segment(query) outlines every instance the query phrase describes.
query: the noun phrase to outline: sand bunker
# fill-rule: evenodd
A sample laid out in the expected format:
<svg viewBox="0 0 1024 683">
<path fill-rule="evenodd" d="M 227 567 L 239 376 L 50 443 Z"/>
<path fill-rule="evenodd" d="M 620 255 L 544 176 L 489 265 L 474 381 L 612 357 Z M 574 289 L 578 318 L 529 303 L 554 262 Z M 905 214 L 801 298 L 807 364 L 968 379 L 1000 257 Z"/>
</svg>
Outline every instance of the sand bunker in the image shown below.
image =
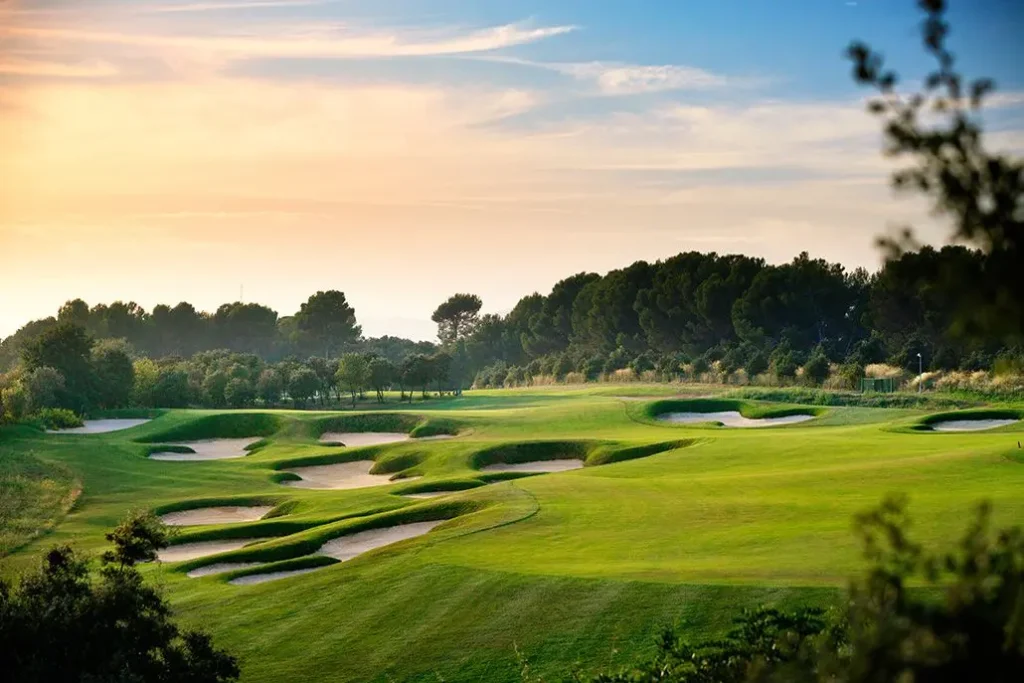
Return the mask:
<svg viewBox="0 0 1024 683">
<path fill-rule="evenodd" d="M 815 415 L 793 415 L 770 418 L 746 418 L 737 411 L 724 411 L 699 413 L 691 412 L 680 412 L 668 413 L 658 416 L 658 420 L 675 424 L 687 424 L 717 422 L 728 428 L 755 428 L 799 423 L 814 419 Z"/>
<path fill-rule="evenodd" d="M 282 483 L 288 486 L 307 489 L 335 490 L 354 489 L 380 486 L 389 484 L 392 474 L 370 474 L 370 469 L 375 465 L 374 461 L 357 461 L 323 466 L 300 467 L 285 471 L 301 476 L 301 481 L 287 481 Z M 408 481 L 413 478 L 408 478 L 401 481 Z"/>
<path fill-rule="evenodd" d="M 978 431 L 987 430 L 1014 424 L 1020 421 L 1013 419 L 964 419 L 960 420 L 946 420 L 939 422 L 932 423 L 930 426 L 933 431 L 955 432 Z"/>
<path fill-rule="evenodd" d="M 219 540 L 181 544 L 168 547 L 158 552 L 158 559 L 163 562 L 178 562 L 191 560 L 214 555 L 240 549 L 248 545 L 268 540 L 264 538 L 250 538 L 246 539 Z"/>
<path fill-rule="evenodd" d="M 411 437 L 406 433 L 368 432 L 346 433 L 329 432 L 321 435 L 320 442 L 341 443 L 348 447 L 359 447 L 395 443 L 409 440 Z"/>
<path fill-rule="evenodd" d="M 239 523 L 259 520 L 273 509 L 273 506 L 219 506 L 186 510 L 164 514 L 160 517 L 166 524 L 174 526 L 189 526 Z"/>
<path fill-rule="evenodd" d="M 427 499 L 450 495 L 458 491 L 437 491 L 435 492 L 424 492 L 418 493 L 402 494 L 402 497 L 417 499 Z"/>
<path fill-rule="evenodd" d="M 236 578 L 228 582 L 233 585 L 252 585 L 304 574 L 314 571 L 319 568 L 309 568 L 271 572 L 259 574 L 254 574 Z"/>
<path fill-rule="evenodd" d="M 105 433 L 124 430 L 138 426 L 149 422 L 149 419 L 105 419 L 101 420 L 85 420 L 83 426 L 74 428 L 54 430 L 47 430 L 48 433 L 71 434 L 92 434 Z"/>
<path fill-rule="evenodd" d="M 482 467 L 480 471 L 491 472 L 512 472 L 535 473 L 551 473 L 568 471 L 582 468 L 584 464 L 582 460 L 576 459 L 557 459 L 551 460 L 534 461 L 514 464 L 498 463 Z"/>
<path fill-rule="evenodd" d="M 350 560 L 357 556 L 375 549 L 425 534 L 446 520 L 439 521 L 421 522 L 359 532 L 332 540 L 323 545 L 317 553 L 343 561 Z"/>
<path fill-rule="evenodd" d="M 195 453 L 184 453 L 162 452 L 153 453 L 149 457 L 154 460 L 167 461 L 200 461 L 244 458 L 248 453 L 245 448 L 256 441 L 253 437 L 244 439 L 215 439 L 185 442 L 173 445 L 186 446 L 192 449 Z"/>
<path fill-rule="evenodd" d="M 186 574 L 190 578 L 197 578 L 260 566 L 263 563 L 257 562 L 227 562 L 208 565 L 191 570 Z"/>
</svg>

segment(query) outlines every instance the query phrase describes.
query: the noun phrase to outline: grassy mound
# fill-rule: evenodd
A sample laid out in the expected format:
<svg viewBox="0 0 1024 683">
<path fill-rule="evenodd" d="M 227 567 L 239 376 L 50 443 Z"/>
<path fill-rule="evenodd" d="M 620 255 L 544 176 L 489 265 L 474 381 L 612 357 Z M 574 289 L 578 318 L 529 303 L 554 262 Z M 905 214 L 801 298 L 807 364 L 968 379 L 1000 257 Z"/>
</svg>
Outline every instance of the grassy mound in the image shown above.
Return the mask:
<svg viewBox="0 0 1024 683">
<path fill-rule="evenodd" d="M 457 435 L 460 429 L 460 423 L 450 418 L 427 417 L 420 415 L 405 413 L 357 413 L 322 417 L 312 422 L 311 426 L 314 436 L 318 437 L 324 433 L 335 432 L 347 433 L 376 432 L 405 433 L 415 438 L 444 435 Z"/>
<path fill-rule="evenodd" d="M 869 407 L 882 408 L 953 408 L 977 405 L 977 402 L 960 398 L 913 393 L 866 393 L 795 387 L 773 388 L 747 387 L 727 392 L 725 397 L 773 402 L 790 403 L 809 405 Z"/>
<path fill-rule="evenodd" d="M 69 468 L 60 464 L 44 461 L 31 452 L 19 451 L 0 446 L 0 558 L 13 552 L 56 526 L 73 505 L 81 490 L 79 482 Z"/>
<path fill-rule="evenodd" d="M 183 441 L 194 441 L 221 438 L 265 437 L 277 433 L 286 423 L 284 416 L 268 413 L 231 412 L 203 416 L 145 436 L 140 441 L 144 443 L 153 443 Z"/>
<path fill-rule="evenodd" d="M 609 464 L 647 457 L 661 453 L 688 447 L 696 443 L 697 439 L 683 439 L 629 447 L 615 446 L 602 446 L 593 450 L 586 462 L 587 466 L 596 466 Z"/>
<path fill-rule="evenodd" d="M 640 406 L 640 416 L 654 421 L 662 415 L 681 412 L 704 413 L 735 411 L 744 417 L 751 419 L 777 418 L 798 415 L 821 415 L 826 411 L 822 408 L 817 407 L 754 403 L 737 399 L 681 399 L 677 400 L 664 400 L 656 401 Z"/>
<path fill-rule="evenodd" d="M 477 470 L 490 465 L 501 464 L 519 464 L 528 462 L 564 459 L 578 459 L 585 460 L 596 443 L 591 441 L 532 441 L 518 443 L 504 444 L 484 449 L 473 454 L 470 460 L 470 466 Z"/>
<path fill-rule="evenodd" d="M 280 562 L 312 555 L 326 543 L 337 538 L 359 532 L 418 522 L 448 520 L 480 510 L 485 505 L 474 501 L 454 501 L 413 505 L 377 514 L 359 516 L 332 523 L 320 525 L 285 538 L 269 542 L 255 548 L 246 548 L 218 555 L 214 558 L 206 557 L 183 563 L 177 568 L 184 573 L 205 565 L 222 562 Z"/>
</svg>

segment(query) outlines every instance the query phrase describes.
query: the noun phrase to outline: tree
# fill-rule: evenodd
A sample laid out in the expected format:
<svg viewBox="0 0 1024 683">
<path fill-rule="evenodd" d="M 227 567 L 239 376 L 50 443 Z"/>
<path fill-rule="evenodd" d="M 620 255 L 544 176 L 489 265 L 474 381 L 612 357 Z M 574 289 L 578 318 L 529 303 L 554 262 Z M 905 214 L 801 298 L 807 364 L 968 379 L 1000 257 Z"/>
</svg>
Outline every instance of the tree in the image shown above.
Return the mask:
<svg viewBox="0 0 1024 683">
<path fill-rule="evenodd" d="M 24 345 L 22 355 L 26 369 L 30 371 L 40 367 L 51 367 L 60 372 L 65 380 L 65 389 L 58 393 L 58 406 L 80 413 L 86 412 L 93 402 L 94 393 L 93 370 L 90 356 L 94 341 L 81 326 L 67 322 L 63 322 L 45 331 L 38 337 Z"/>
<path fill-rule="evenodd" d="M 97 343 L 92 350 L 92 363 L 95 375 L 96 404 L 102 408 L 118 408 L 127 406 L 130 401 L 134 380 L 134 369 L 128 344 L 122 339 L 107 339 Z"/>
<path fill-rule="evenodd" d="M 320 382 L 320 402 L 322 406 L 324 401 L 330 397 L 330 393 L 336 390 L 337 386 L 337 382 L 336 377 L 338 369 L 338 362 L 318 357 L 311 357 L 306 361 L 306 365 L 316 374 Z"/>
<path fill-rule="evenodd" d="M 983 78 L 968 82 L 955 69 L 955 57 L 946 46 L 950 28 L 945 19 L 945 0 L 919 0 L 918 4 L 925 14 L 922 33 L 925 50 L 937 60 L 937 68 L 924 79 L 922 91 L 905 96 L 896 91 L 897 73 L 886 69 L 883 57 L 861 42 L 853 42 L 847 52 L 854 65 L 853 75 L 856 82 L 876 89 L 880 94 L 869 102 L 868 110 L 883 120 L 887 156 L 911 160 L 913 165 L 895 172 L 891 179 L 896 189 L 924 194 L 931 199 L 936 213 L 953 221 L 953 238 L 979 247 L 985 256 L 983 273 L 967 287 L 960 287 L 952 304 L 957 314 L 952 330 L 960 334 L 978 339 L 997 335 L 1018 343 L 1024 336 L 1024 281 L 1018 269 L 1024 260 L 1024 159 L 989 152 L 983 142 L 979 113 L 985 97 L 995 89 L 992 80 Z M 904 250 L 918 248 L 909 229 L 898 239 L 881 240 L 895 258 Z"/>
<path fill-rule="evenodd" d="M 422 354 L 415 354 L 406 358 L 403 362 L 401 368 L 401 379 L 404 385 L 409 387 L 409 402 L 412 403 L 412 390 L 417 387 L 421 388 L 422 394 L 426 398 L 426 388 L 432 378 L 432 370 L 430 361 L 428 357 Z"/>
<path fill-rule="evenodd" d="M 263 401 L 265 406 L 273 406 L 279 401 L 284 389 L 284 383 L 281 374 L 278 370 L 271 368 L 267 368 L 262 371 L 258 379 L 256 392 Z"/>
<path fill-rule="evenodd" d="M 479 320 L 479 312 L 482 306 L 482 301 L 477 295 L 461 293 L 452 296 L 436 308 L 432 315 L 432 321 L 438 324 L 438 337 L 443 345 L 451 345 L 470 336 L 475 328 Z"/>
<path fill-rule="evenodd" d="M 155 558 L 157 549 L 166 546 L 166 534 L 158 520 L 147 514 L 132 514 L 107 537 L 116 547 L 105 554 L 97 582 L 90 574 L 88 559 L 79 558 L 68 546 L 52 548 L 46 555 L 39 570 L 23 577 L 17 585 L 0 580 L 0 659 L 4 664 L 5 677 L 24 683 L 75 683 L 83 681 L 224 683 L 238 679 L 240 672 L 235 658 L 213 646 L 210 636 L 200 631 L 183 631 L 172 620 L 170 607 L 159 592 L 146 584 L 134 564 Z"/>
<path fill-rule="evenodd" d="M 313 371 L 302 366 L 290 375 L 288 383 L 288 392 L 296 406 L 304 406 L 308 401 L 317 391 L 320 385 L 319 379 Z"/>
<path fill-rule="evenodd" d="M 361 335 L 361 328 L 356 322 L 355 310 L 348 303 L 344 293 L 334 290 L 319 291 L 302 304 L 295 317 L 300 337 L 315 348 L 323 351 L 325 358 L 329 358 L 332 352 L 356 341 Z"/>
<path fill-rule="evenodd" d="M 370 364 L 364 355 L 356 353 L 346 353 L 340 359 L 336 376 L 338 385 L 345 388 L 350 393 L 352 401 L 352 407 L 355 408 L 358 393 L 369 384 L 371 377 Z"/>
<path fill-rule="evenodd" d="M 827 357 L 819 346 L 812 354 L 803 366 L 803 376 L 804 380 L 813 385 L 821 385 L 828 378 L 830 371 L 830 365 Z"/>
<path fill-rule="evenodd" d="M 34 412 L 43 409 L 56 407 L 58 403 L 58 398 L 65 387 L 63 375 L 54 368 L 42 366 L 25 374 L 24 383 L 29 396 L 30 410 Z"/>
<path fill-rule="evenodd" d="M 369 363 L 369 377 L 368 384 L 376 393 L 378 403 L 384 404 L 384 391 L 395 381 L 397 370 L 395 366 L 390 360 L 380 357 L 374 357 Z"/>
<path fill-rule="evenodd" d="M 171 529 L 166 525 L 154 513 L 144 510 L 136 510 L 131 512 L 104 538 L 115 545 L 113 549 L 105 552 L 102 559 L 106 563 L 118 563 L 122 568 L 156 560 L 159 549 L 167 547 Z"/>
<path fill-rule="evenodd" d="M 224 399 L 228 406 L 235 408 L 241 408 L 251 405 L 255 398 L 256 393 L 250 381 L 246 379 L 236 377 L 229 380 L 224 390 Z"/>
<path fill-rule="evenodd" d="M 209 406 L 216 407 L 223 407 L 226 402 L 225 391 L 228 384 L 231 379 L 227 372 L 221 370 L 217 370 L 207 375 L 202 383 L 202 387 L 203 397 Z"/>
</svg>

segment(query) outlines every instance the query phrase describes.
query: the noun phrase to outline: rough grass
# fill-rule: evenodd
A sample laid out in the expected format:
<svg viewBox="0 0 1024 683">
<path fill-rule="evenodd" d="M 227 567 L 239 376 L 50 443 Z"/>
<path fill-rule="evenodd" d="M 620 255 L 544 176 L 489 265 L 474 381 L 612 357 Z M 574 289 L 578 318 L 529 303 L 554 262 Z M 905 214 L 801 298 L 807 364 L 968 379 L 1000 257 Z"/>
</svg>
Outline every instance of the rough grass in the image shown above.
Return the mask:
<svg viewBox="0 0 1024 683">
<path fill-rule="evenodd" d="M 74 503 L 80 492 L 80 485 L 69 468 L 61 464 L 44 461 L 32 453 L 0 444 L 0 559 L 13 552 L 52 529 L 64 516 Z"/>
<path fill-rule="evenodd" d="M 227 575 L 188 580 L 182 564 L 146 566 L 143 571 L 162 587 L 184 624 L 202 627 L 241 658 L 244 683 L 279 681 L 521 681 L 516 650 L 529 660 L 533 675 L 559 681 L 580 661 L 583 671 L 620 665 L 650 650 L 660 628 L 675 623 L 690 638 L 721 633 L 738 609 L 768 603 L 780 606 L 830 605 L 862 563 L 850 519 L 894 491 L 910 493 L 915 538 L 930 548 L 958 536 L 969 508 L 982 497 L 993 501 L 997 525 L 1024 522 L 1024 468 L 1017 447 L 1024 428 L 936 436 L 907 429 L 925 417 L 922 407 L 860 408 L 816 399 L 811 409 L 827 412 L 812 422 L 765 430 L 714 430 L 663 424 L 644 416 L 648 397 L 670 397 L 679 387 L 600 386 L 476 392 L 368 415 L 361 423 L 380 430 L 382 414 L 404 414 L 403 425 L 457 425 L 458 439 L 346 449 L 313 444 L 325 422 L 361 413 L 170 411 L 131 432 L 80 437 L 0 428 L 1 467 L 60 467 L 84 488 L 78 504 L 49 531 L 0 561 L 0 576 L 23 571 L 52 543 L 72 543 L 83 552 L 97 552 L 107 544 L 102 537 L 128 509 L 143 507 L 164 511 L 211 505 L 272 502 L 275 517 L 250 523 L 181 529 L 175 542 L 264 537 L 272 541 L 215 558 L 281 563 L 257 571 L 305 567 L 321 561 L 310 555 L 330 538 L 368 528 L 424 519 L 448 519 L 429 534 L 291 579 L 247 587 L 230 586 Z M 267 443 L 243 459 L 192 463 L 166 463 L 145 459 L 146 450 L 168 438 L 181 441 L 215 425 L 255 420 L 266 414 L 276 430 Z M 423 478 L 369 489 L 318 491 L 282 487 L 284 468 L 370 458 L 390 472 L 415 473 Z M 587 467 L 567 473 L 523 477 L 515 473 L 481 473 L 475 468 L 492 462 L 565 456 L 586 458 Z M 730 408 L 754 417 L 778 411 L 809 411 L 774 394 L 766 404 L 732 394 Z M 52 515 L 27 503 L 17 505 L 22 525 L 40 533 L 54 523 Z M 401 493 L 441 490 L 453 495 L 425 501 L 401 497 Z"/>
</svg>

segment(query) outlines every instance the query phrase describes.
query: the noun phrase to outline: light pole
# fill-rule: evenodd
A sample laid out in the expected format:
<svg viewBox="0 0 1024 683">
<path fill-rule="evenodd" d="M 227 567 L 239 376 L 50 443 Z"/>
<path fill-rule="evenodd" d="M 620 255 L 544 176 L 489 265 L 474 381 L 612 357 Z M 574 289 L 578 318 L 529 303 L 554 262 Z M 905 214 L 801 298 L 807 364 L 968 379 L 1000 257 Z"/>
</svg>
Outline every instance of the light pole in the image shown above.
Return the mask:
<svg viewBox="0 0 1024 683">
<path fill-rule="evenodd" d="M 919 395 L 922 391 L 923 382 L 922 378 L 923 372 L 923 367 L 922 354 L 918 351 L 917 355 L 919 362 L 918 390 Z"/>
</svg>

